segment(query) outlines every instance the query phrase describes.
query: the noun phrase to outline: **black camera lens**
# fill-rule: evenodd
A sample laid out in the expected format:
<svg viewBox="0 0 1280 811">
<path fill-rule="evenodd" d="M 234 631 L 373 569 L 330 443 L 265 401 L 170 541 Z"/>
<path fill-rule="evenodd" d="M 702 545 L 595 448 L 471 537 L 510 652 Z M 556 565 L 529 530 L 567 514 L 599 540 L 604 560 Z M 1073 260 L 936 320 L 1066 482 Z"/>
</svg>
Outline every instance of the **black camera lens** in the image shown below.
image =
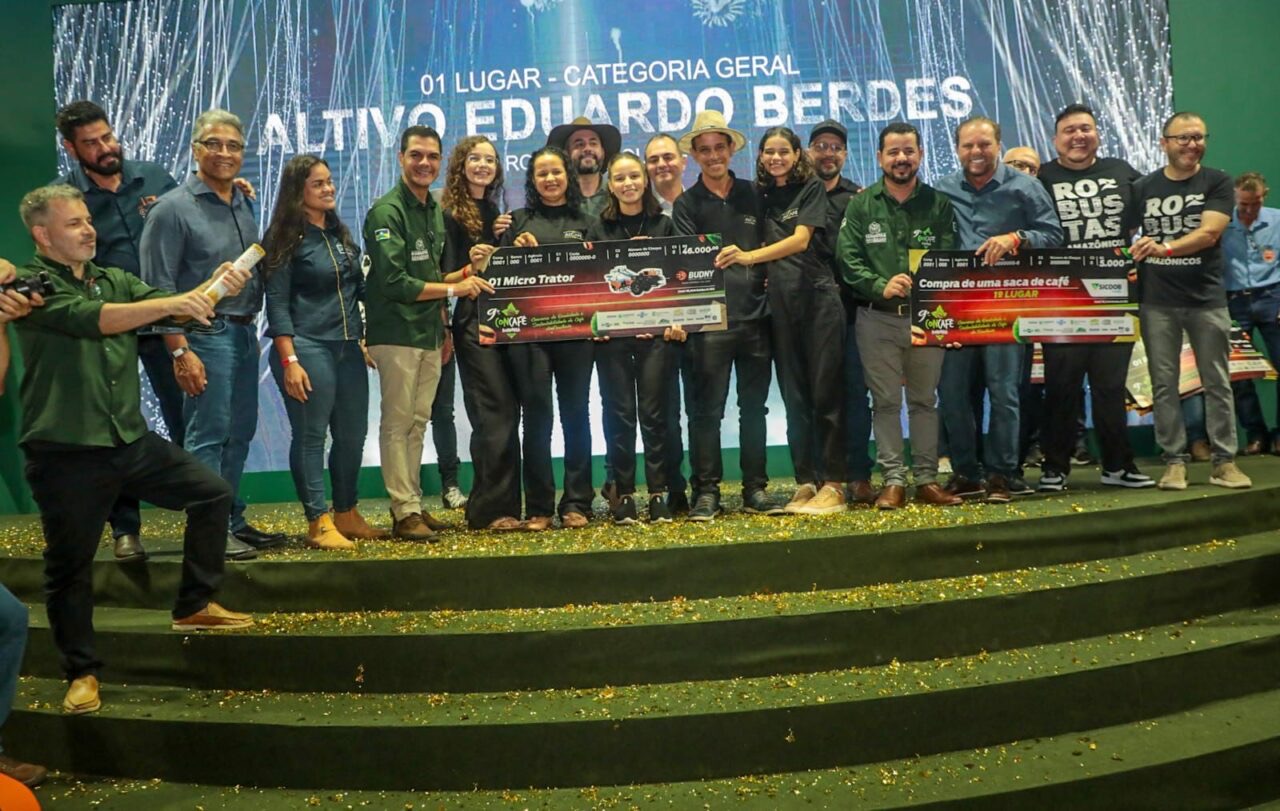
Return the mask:
<svg viewBox="0 0 1280 811">
<path fill-rule="evenodd" d="M 45 271 L 41 271 L 32 277 L 19 278 L 7 284 L 0 284 L 0 294 L 11 290 L 29 298 L 35 293 L 45 296 L 53 295 L 54 290 L 50 275 Z"/>
</svg>

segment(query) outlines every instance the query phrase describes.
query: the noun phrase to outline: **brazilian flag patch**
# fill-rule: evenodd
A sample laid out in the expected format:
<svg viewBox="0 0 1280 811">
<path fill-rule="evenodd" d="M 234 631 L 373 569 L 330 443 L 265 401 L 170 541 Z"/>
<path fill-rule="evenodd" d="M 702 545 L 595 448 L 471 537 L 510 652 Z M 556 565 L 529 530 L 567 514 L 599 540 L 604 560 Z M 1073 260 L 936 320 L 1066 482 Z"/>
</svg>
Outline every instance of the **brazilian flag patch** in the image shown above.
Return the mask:
<svg viewBox="0 0 1280 811">
<path fill-rule="evenodd" d="M 389 229 L 383 228 L 375 230 L 373 235 L 375 240 L 379 242 L 391 239 L 391 233 Z"/>
</svg>

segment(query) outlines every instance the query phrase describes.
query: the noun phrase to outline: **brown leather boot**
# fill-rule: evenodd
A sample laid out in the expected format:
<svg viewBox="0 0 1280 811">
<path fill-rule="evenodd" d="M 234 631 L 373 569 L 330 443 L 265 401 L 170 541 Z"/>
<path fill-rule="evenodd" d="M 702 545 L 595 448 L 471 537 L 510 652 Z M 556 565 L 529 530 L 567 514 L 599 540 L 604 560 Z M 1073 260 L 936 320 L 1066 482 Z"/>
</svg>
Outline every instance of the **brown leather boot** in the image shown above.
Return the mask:
<svg viewBox="0 0 1280 811">
<path fill-rule="evenodd" d="M 433 542 L 438 541 L 438 535 L 426 524 L 421 513 L 412 513 L 404 518 L 395 521 L 393 532 L 394 537 L 405 540 Z"/>
<path fill-rule="evenodd" d="M 935 506 L 955 506 L 963 503 L 963 499 L 945 491 L 936 481 L 917 486 L 915 498 L 916 502 Z"/>
<path fill-rule="evenodd" d="M 334 511 L 333 516 L 333 523 L 339 533 L 349 539 L 363 539 L 374 540 L 390 538 L 390 534 L 387 530 L 372 528 L 354 506 L 350 511 Z"/>
<path fill-rule="evenodd" d="M 308 534 L 306 545 L 310 548 L 325 550 L 354 550 L 357 546 L 335 527 L 334 520 L 328 512 L 309 522 Z"/>
<path fill-rule="evenodd" d="M 902 485 L 894 484 L 884 486 L 874 503 L 876 508 L 880 510 L 893 510 L 901 508 L 905 505 L 905 489 Z"/>
</svg>

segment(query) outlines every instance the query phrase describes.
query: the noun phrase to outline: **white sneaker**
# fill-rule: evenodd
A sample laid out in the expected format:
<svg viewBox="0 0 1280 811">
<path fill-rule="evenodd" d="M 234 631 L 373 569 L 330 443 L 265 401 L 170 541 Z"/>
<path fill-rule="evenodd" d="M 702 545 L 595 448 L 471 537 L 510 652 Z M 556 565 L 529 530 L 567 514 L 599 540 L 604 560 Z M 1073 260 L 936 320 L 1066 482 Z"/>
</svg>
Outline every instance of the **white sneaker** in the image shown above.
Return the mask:
<svg viewBox="0 0 1280 811">
<path fill-rule="evenodd" d="M 1234 462 L 1225 462 L 1215 466 L 1209 480 L 1211 484 L 1227 488 L 1236 489 L 1250 488 L 1252 484 L 1251 479 L 1238 468 Z"/>
<path fill-rule="evenodd" d="M 1103 471 L 1100 482 L 1104 485 L 1138 489 L 1156 486 L 1155 480 L 1135 469 L 1113 471 Z"/>
<path fill-rule="evenodd" d="M 446 507 L 450 509 L 459 509 L 465 507 L 468 501 L 467 497 L 457 486 L 453 486 L 446 489 L 442 495 L 442 499 Z"/>
<path fill-rule="evenodd" d="M 1187 490 L 1186 465 L 1181 463 L 1172 463 L 1167 466 L 1165 471 L 1158 484 L 1158 488 L 1162 490 Z"/>
</svg>

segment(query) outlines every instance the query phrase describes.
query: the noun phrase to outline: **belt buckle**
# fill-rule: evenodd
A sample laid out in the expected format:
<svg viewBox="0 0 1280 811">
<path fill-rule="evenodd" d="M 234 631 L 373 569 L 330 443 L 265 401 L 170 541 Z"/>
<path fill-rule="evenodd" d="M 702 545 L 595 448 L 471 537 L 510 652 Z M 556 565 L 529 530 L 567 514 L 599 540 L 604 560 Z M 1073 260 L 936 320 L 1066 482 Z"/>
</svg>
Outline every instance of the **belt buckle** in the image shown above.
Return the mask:
<svg viewBox="0 0 1280 811">
<path fill-rule="evenodd" d="M 896 310 L 896 314 L 899 316 L 908 316 L 910 313 L 910 305 L 911 304 L 907 303 L 897 305 Z"/>
</svg>

